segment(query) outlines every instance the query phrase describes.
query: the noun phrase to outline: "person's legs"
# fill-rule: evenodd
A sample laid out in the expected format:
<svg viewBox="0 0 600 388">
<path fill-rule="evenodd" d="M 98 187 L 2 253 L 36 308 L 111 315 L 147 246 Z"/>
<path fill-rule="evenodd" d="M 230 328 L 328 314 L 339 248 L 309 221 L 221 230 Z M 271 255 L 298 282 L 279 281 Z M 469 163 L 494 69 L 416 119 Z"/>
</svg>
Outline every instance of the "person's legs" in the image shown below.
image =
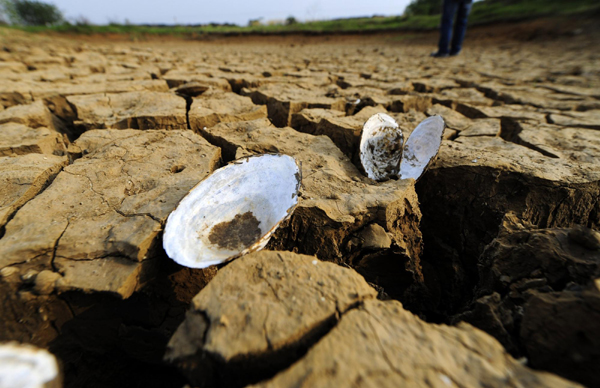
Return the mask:
<svg viewBox="0 0 600 388">
<path fill-rule="evenodd" d="M 450 55 L 454 55 L 458 54 L 461 50 L 464 39 L 466 33 L 468 17 L 471 9 L 472 3 L 469 1 L 461 1 L 458 5 L 458 12 L 455 23 L 451 46 Z"/>
<path fill-rule="evenodd" d="M 459 4 L 456 0 L 444 0 L 442 11 L 441 25 L 440 30 L 440 37 L 438 45 L 438 54 L 449 54 L 449 47 L 451 36 L 453 23 L 456 10 Z"/>
</svg>

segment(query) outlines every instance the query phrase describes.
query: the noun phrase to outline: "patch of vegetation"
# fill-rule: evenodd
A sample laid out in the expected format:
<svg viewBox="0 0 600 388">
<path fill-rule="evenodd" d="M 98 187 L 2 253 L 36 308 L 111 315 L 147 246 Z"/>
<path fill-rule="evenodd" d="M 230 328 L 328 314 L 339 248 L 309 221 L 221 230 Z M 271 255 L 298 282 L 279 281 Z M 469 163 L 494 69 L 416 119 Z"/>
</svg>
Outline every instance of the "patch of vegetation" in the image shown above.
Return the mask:
<svg viewBox="0 0 600 388">
<path fill-rule="evenodd" d="M 2 0 L 0 3 L 0 10 L 2 14 L 6 16 L 11 23 L 15 25 L 36 26 L 47 26 L 56 24 L 64 21 L 63 15 L 55 5 L 33 0 Z"/>
<path fill-rule="evenodd" d="M 419 15 L 437 15 L 441 13 L 443 0 L 414 0 L 406 7 L 405 14 L 410 16 Z"/>
<path fill-rule="evenodd" d="M 470 24 L 479 24 L 499 21 L 529 19 L 544 16 L 566 16 L 576 14 L 582 14 L 587 12 L 600 10 L 600 2 L 597 0 L 486 0 L 474 4 L 471 12 L 470 19 Z"/>
</svg>

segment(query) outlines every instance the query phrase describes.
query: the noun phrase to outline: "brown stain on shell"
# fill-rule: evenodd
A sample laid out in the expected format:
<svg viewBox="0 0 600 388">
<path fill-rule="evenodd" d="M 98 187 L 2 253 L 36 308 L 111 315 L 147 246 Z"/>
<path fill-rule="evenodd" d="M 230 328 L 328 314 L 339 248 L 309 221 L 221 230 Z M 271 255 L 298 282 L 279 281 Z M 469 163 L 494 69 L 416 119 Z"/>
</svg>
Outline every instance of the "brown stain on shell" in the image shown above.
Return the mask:
<svg viewBox="0 0 600 388">
<path fill-rule="evenodd" d="M 241 214 L 237 214 L 232 220 L 219 223 L 213 227 L 208 238 L 211 243 L 221 248 L 225 249 L 234 250 L 243 249 L 255 243 L 262 235 L 259 225 L 259 220 L 255 217 L 251 211 Z"/>
</svg>

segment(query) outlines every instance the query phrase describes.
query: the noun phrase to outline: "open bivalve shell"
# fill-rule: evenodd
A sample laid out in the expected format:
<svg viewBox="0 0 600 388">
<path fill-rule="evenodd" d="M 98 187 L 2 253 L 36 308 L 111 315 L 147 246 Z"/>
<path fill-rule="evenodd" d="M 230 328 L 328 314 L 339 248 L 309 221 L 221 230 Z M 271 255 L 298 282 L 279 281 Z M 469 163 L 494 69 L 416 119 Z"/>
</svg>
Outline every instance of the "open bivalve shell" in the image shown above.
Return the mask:
<svg viewBox="0 0 600 388">
<path fill-rule="evenodd" d="M 428 118 L 422 121 L 411 134 L 403 147 L 403 137 L 401 129 L 392 117 L 382 113 L 378 113 L 370 118 L 364 125 L 360 145 L 360 159 L 365 172 L 369 178 L 379 181 L 397 177 L 401 179 L 411 178 L 418 180 L 425 171 L 440 149 L 445 123 L 441 116 L 437 115 Z"/>
<path fill-rule="evenodd" d="M 361 163 L 368 177 L 374 180 L 384 180 L 397 175 L 399 171 L 400 160 L 402 155 L 403 135 L 401 130 L 393 118 L 386 114 L 382 113 L 378 113 L 369 118 L 363 128 L 359 150 Z"/>
<path fill-rule="evenodd" d="M 163 238 L 163 245 L 169 257 L 181 265 L 193 268 L 202 268 L 222 263 L 263 248 L 280 223 L 291 215 L 298 203 L 298 193 L 301 181 L 301 170 L 295 159 L 286 155 L 267 154 L 237 160 L 218 170 L 194 187 L 169 216 L 167 221 Z"/>
<path fill-rule="evenodd" d="M 45 350 L 37 348 L 33 346 L 20 344 L 15 342 L 0 344 L 0 388 L 30 388 L 53 387 L 60 387 L 61 385 L 59 370 L 57 362 L 54 356 Z"/>
<path fill-rule="evenodd" d="M 432 161 L 438 154 L 441 144 L 445 123 L 441 116 L 436 115 L 423 120 L 414 130 L 409 137 L 404 146 L 400 168 L 399 179 L 406 179 L 411 178 L 418 180 L 426 170 Z"/>
</svg>

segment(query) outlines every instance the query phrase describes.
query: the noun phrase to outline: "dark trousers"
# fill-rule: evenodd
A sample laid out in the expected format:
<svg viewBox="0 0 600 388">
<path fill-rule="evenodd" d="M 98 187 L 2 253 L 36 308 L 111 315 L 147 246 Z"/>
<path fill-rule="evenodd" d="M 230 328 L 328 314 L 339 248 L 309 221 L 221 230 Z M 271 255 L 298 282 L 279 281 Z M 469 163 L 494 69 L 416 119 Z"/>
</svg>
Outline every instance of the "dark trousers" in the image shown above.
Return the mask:
<svg viewBox="0 0 600 388">
<path fill-rule="evenodd" d="M 458 54 L 461 50 L 467 27 L 467 20 L 471 9 L 472 3 L 470 0 L 444 0 L 442 14 L 440 33 L 440 38 L 438 46 L 438 52 L 444 54 Z M 453 22 L 456 15 L 456 23 Z M 452 34 L 453 26 L 454 24 L 454 31 Z"/>
</svg>

